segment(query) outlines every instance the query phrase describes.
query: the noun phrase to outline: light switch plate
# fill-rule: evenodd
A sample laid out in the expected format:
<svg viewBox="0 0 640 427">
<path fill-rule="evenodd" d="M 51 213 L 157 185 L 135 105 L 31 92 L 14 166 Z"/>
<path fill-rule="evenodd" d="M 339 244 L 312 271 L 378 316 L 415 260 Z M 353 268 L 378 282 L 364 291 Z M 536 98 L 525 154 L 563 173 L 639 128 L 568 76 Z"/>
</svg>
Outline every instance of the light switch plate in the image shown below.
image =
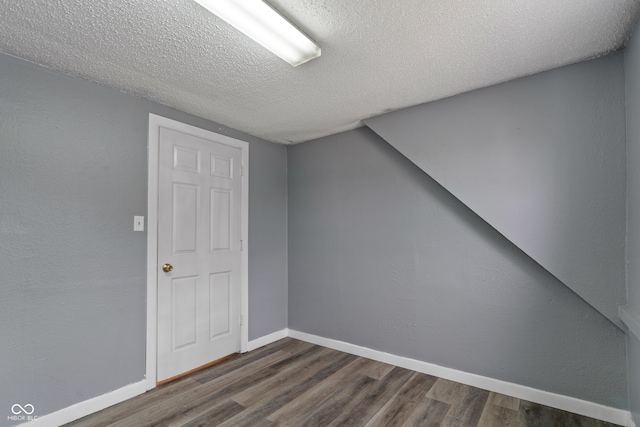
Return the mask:
<svg viewBox="0 0 640 427">
<path fill-rule="evenodd" d="M 134 216 L 134 231 L 144 231 L 144 216 Z"/>
</svg>

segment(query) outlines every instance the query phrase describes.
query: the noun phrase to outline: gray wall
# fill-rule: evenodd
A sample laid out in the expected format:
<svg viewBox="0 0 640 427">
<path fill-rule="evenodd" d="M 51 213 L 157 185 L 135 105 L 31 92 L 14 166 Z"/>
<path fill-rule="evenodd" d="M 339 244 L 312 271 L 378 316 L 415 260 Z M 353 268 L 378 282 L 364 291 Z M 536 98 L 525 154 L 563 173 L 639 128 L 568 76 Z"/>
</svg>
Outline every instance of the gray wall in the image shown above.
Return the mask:
<svg viewBox="0 0 640 427">
<path fill-rule="evenodd" d="M 257 142 L 250 145 L 249 237 L 249 341 L 286 328 L 288 323 L 287 232 L 287 169 L 286 146 Z M 251 141 L 257 140 L 248 136 L 240 139 Z"/>
<path fill-rule="evenodd" d="M 625 120 L 623 55 L 619 53 L 442 100 L 405 109 L 368 120 L 366 124 L 516 245 L 612 321 L 622 325 L 618 318 L 618 306 L 625 303 L 624 255 L 625 233 Z"/>
<path fill-rule="evenodd" d="M 627 395 L 624 333 L 545 270 L 369 129 L 364 128 L 288 147 L 289 187 L 289 328 L 431 363 L 620 408 L 627 408 Z"/>
<path fill-rule="evenodd" d="M 286 147 L 271 144 L 195 117 L 0 54 L 0 270 L 3 274 L 0 289 L 0 425 L 6 425 L 11 405 L 31 403 L 40 416 L 143 379 L 145 374 L 146 304 L 146 233 L 132 231 L 134 215 L 147 215 L 147 125 L 150 112 L 250 142 L 249 285 L 249 339 L 287 327 Z"/>
<path fill-rule="evenodd" d="M 625 52 L 626 102 L 627 156 L 627 258 L 627 268 L 628 308 L 638 315 L 640 311 L 640 32 L 636 29 L 635 34 L 628 45 Z M 631 411 L 636 424 L 640 424 L 640 343 L 639 338 L 629 333 L 628 342 L 629 398 Z"/>
</svg>

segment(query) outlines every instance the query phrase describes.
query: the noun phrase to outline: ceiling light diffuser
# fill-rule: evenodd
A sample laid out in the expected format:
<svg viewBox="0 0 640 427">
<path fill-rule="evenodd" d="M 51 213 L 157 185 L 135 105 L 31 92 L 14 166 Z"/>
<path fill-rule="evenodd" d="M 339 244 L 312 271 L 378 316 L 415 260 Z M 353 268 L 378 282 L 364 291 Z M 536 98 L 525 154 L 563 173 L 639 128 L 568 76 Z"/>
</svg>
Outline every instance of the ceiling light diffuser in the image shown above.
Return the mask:
<svg viewBox="0 0 640 427">
<path fill-rule="evenodd" d="M 194 0 L 198 3 L 275 54 L 295 67 L 321 55 L 321 48 L 262 0 Z"/>
</svg>

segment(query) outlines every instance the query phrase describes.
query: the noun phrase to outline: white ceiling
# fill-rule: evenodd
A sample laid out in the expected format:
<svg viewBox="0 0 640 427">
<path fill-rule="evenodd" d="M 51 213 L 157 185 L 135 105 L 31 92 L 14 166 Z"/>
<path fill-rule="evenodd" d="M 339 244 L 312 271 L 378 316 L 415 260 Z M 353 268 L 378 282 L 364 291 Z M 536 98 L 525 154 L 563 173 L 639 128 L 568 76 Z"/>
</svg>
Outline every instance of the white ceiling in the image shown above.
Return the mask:
<svg viewBox="0 0 640 427">
<path fill-rule="evenodd" d="M 190 0 L 0 0 L 0 51 L 201 116 L 267 140 L 284 143 L 299 142 L 358 127 L 361 120 L 396 109 L 430 101 L 609 53 L 624 46 L 640 13 L 639 0 L 274 0 L 270 2 L 322 46 L 322 56 L 295 69 Z"/>
</svg>

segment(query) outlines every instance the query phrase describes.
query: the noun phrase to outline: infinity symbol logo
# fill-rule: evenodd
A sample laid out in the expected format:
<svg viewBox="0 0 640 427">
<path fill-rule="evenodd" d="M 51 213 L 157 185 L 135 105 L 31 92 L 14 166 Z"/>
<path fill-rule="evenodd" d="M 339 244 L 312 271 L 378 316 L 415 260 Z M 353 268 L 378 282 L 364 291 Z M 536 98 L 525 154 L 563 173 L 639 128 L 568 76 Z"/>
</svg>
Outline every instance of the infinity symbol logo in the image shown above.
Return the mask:
<svg viewBox="0 0 640 427">
<path fill-rule="evenodd" d="M 17 415 L 23 413 L 29 415 L 33 413 L 35 409 L 33 405 L 31 404 L 27 404 L 23 406 L 19 404 L 14 404 L 11 408 L 12 414 Z"/>
</svg>

